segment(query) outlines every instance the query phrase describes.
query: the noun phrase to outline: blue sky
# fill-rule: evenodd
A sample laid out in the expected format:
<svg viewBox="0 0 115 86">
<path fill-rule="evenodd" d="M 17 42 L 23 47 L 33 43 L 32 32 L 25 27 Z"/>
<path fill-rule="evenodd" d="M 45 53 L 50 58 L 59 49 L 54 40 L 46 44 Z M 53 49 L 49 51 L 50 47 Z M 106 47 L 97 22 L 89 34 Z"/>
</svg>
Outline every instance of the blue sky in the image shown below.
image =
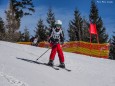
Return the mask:
<svg viewBox="0 0 115 86">
<path fill-rule="evenodd" d="M 46 14 L 48 10 L 49 7 L 52 7 L 53 11 L 55 14 L 56 19 L 58 19 L 62 20 L 63 24 L 64 31 L 66 36 L 66 39 L 68 39 L 67 34 L 68 25 L 69 21 L 73 19 L 74 17 L 74 11 L 76 7 L 80 12 L 82 17 L 85 16 L 88 20 L 90 10 L 91 0 L 33 0 L 35 7 L 36 12 L 31 16 L 27 16 L 23 17 L 22 20 L 20 29 L 22 32 L 25 27 L 26 26 L 29 30 L 31 35 L 34 35 L 34 31 L 36 26 L 37 26 L 37 23 L 40 18 L 44 20 L 44 24 L 46 24 L 46 19 L 47 15 Z M 99 11 L 99 16 L 101 16 L 105 27 L 106 27 L 106 31 L 109 35 L 110 38 L 113 34 L 113 31 L 115 31 L 115 0 L 95 0 L 97 6 Z M 2 0 L 2 1 L 0 0 L 0 17 L 2 17 L 5 22 L 5 18 L 4 9 L 5 11 L 8 7 L 8 1 L 10 0 Z"/>
</svg>

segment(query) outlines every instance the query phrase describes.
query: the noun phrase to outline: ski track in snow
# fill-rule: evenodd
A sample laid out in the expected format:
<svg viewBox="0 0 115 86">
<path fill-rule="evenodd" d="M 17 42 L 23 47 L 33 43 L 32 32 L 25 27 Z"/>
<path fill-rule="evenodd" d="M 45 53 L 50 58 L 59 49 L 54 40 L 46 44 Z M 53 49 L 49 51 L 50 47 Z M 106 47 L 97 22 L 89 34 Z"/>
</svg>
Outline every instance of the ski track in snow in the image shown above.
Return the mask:
<svg viewBox="0 0 115 86">
<path fill-rule="evenodd" d="M 27 53 L 36 57 L 40 57 L 39 56 L 31 52 L 27 52 L 29 51 L 22 49 L 24 50 L 20 50 L 20 49 L 7 45 L 1 44 L 0 45 L 4 45 L 3 46 L 15 49 L 23 53 Z"/>
<path fill-rule="evenodd" d="M 64 53 L 66 60 L 65 64 L 73 71 L 69 73 L 64 71 L 65 70 L 56 71 L 47 67 L 45 67 L 35 64 L 29 64 L 33 62 L 34 63 L 35 59 L 39 57 L 43 52 L 47 50 L 47 48 L 42 48 L 25 45 L 17 44 L 6 42 L 4 42 L 0 41 L 0 82 L 0 86 L 30 86 L 28 85 L 35 86 L 115 86 L 115 63 L 114 61 L 98 58 L 90 58 L 90 56 L 88 56 L 76 54 L 65 52 Z M 47 52 L 41 60 L 40 58 L 40 62 L 45 62 L 45 64 L 48 60 L 48 57 L 50 53 L 50 50 L 48 53 Z M 55 64 L 58 64 L 59 62 L 57 56 L 56 56 L 55 60 Z M 17 58 L 22 58 L 22 60 L 18 60 Z M 23 59 L 25 59 L 25 63 L 24 61 Z M 25 84 L 25 80 L 26 78 L 26 82 Z"/>
<path fill-rule="evenodd" d="M 29 86 L 29 85 L 17 79 L 12 76 L 10 76 L 2 72 L 0 72 L 0 76 L 5 78 L 8 82 L 14 86 Z"/>
<path fill-rule="evenodd" d="M 7 74 L 5 74 L 5 73 L 0 71 L 0 76 L 7 80 L 11 85 L 16 86 L 29 86 L 29 85 L 15 78 L 14 77 Z M 4 65 L 0 65 L 3 67 L 1 68 L 3 72 L 4 68 Z"/>
</svg>

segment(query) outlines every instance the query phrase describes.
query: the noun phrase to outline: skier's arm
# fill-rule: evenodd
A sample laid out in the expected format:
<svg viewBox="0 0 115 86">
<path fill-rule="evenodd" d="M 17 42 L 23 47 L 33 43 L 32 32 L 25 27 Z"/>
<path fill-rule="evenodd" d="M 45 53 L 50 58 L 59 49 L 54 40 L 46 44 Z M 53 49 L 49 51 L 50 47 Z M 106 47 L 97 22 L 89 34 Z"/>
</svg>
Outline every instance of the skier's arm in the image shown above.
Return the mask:
<svg viewBox="0 0 115 86">
<path fill-rule="evenodd" d="M 48 40 L 49 44 L 51 42 L 52 32 L 53 32 L 51 28 L 49 33 Z"/>
<path fill-rule="evenodd" d="M 60 41 L 63 46 L 64 43 L 64 34 L 62 30 L 60 36 Z"/>
</svg>

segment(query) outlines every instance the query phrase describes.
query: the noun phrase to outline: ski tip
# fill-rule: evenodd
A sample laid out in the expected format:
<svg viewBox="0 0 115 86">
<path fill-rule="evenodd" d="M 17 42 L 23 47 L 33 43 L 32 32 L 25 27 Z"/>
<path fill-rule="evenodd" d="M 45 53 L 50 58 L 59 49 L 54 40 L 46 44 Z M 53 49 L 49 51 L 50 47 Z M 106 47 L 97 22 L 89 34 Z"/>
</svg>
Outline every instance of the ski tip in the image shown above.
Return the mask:
<svg viewBox="0 0 115 86">
<path fill-rule="evenodd" d="M 71 70 L 67 70 L 70 72 L 71 72 Z"/>
<path fill-rule="evenodd" d="M 36 63 L 38 60 L 39 59 L 36 59 Z"/>
</svg>

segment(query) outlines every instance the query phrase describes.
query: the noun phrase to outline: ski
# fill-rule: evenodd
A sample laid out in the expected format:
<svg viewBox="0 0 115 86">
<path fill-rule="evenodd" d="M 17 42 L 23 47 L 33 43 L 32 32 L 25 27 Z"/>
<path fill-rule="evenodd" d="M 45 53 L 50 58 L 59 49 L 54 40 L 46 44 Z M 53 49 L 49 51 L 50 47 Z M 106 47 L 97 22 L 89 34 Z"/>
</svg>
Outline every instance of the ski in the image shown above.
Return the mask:
<svg viewBox="0 0 115 86">
<path fill-rule="evenodd" d="M 56 70 L 59 70 L 59 68 L 63 69 L 69 72 L 71 71 L 71 70 L 67 68 L 63 68 L 59 66 L 55 66 L 54 64 L 54 66 L 50 66 L 46 63 L 42 63 L 45 65 L 51 67 Z"/>
<path fill-rule="evenodd" d="M 69 72 L 72 70 L 65 68 L 63 68 Z"/>
<path fill-rule="evenodd" d="M 46 63 L 44 63 L 42 64 L 52 68 L 56 70 L 58 70 L 60 69 L 54 66 L 50 66 Z"/>
<path fill-rule="evenodd" d="M 15 57 L 18 59 L 32 63 L 35 63 L 40 65 L 44 65 L 52 68 L 56 70 L 59 70 L 59 68 L 54 66 L 50 66 L 46 63 L 43 63 L 32 60 L 21 58 Z"/>
<path fill-rule="evenodd" d="M 59 66 L 55 66 L 58 67 L 67 71 L 70 72 L 71 70 L 67 68 L 63 68 Z"/>
<path fill-rule="evenodd" d="M 43 63 L 31 60 L 22 58 L 15 57 L 18 59 L 32 63 L 34 63 L 47 66 L 52 68 L 56 70 L 59 70 L 61 67 L 54 65 L 55 66 L 50 66 L 46 63 Z M 69 72 L 72 70 L 65 68 L 61 68 L 64 69 Z"/>
</svg>

